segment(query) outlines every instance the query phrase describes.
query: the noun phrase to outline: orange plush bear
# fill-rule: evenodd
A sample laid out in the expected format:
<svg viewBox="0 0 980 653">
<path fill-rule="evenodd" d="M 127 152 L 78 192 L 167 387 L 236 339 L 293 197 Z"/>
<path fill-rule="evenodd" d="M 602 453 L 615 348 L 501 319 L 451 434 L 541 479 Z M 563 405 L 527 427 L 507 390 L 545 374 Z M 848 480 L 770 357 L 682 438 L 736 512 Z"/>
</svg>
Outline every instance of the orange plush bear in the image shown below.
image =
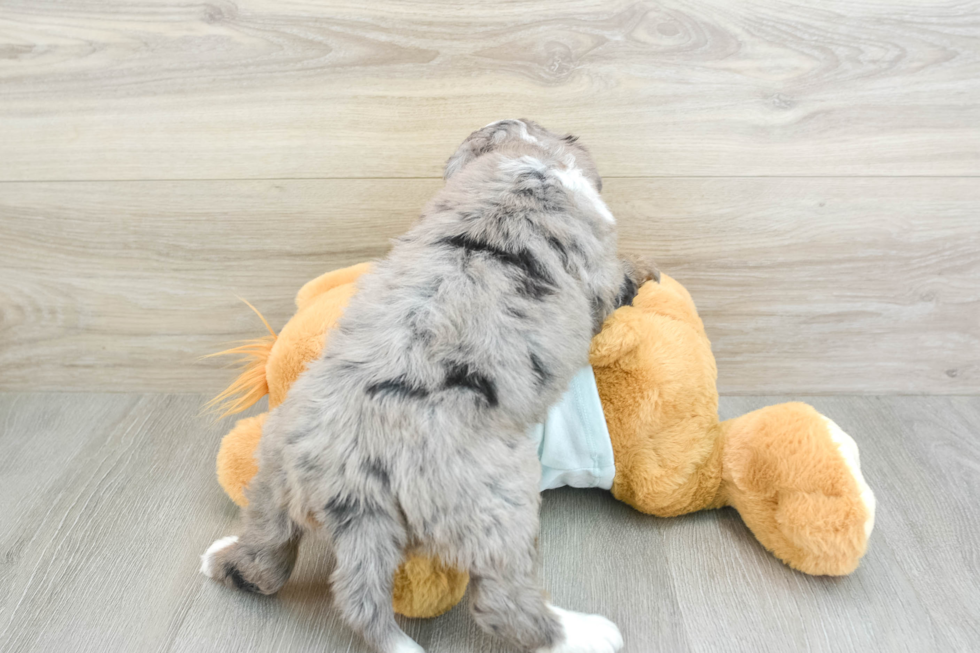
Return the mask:
<svg viewBox="0 0 980 653">
<path fill-rule="evenodd" d="M 610 316 L 592 342 L 590 357 L 616 464 L 611 491 L 616 498 L 645 513 L 665 517 L 732 505 L 762 544 L 791 567 L 810 574 L 841 575 L 853 572 L 865 551 L 874 520 L 875 498 L 861 475 L 856 444 L 837 425 L 804 403 L 774 405 L 722 423 L 717 418 L 716 364 L 695 305 L 682 285 L 663 274 L 659 283 L 650 280 L 641 287 L 631 306 L 623 306 Z M 356 279 L 370 268 L 366 263 L 324 274 L 304 285 L 296 297 L 297 312 L 280 332 L 223 353 L 245 354 L 249 361 L 240 377 L 215 400 L 232 413 L 246 409 L 268 393 L 270 409 L 281 403 L 294 380 L 321 351 L 329 334 L 355 290 Z M 411 555 L 397 573 L 393 600 L 397 613 L 417 617 L 436 616 L 455 606 L 465 592 L 468 575 L 431 559 Z M 241 420 L 223 439 L 217 461 L 218 481 L 237 505 L 246 505 L 244 490 L 258 468 L 254 456 L 266 414 Z"/>
</svg>

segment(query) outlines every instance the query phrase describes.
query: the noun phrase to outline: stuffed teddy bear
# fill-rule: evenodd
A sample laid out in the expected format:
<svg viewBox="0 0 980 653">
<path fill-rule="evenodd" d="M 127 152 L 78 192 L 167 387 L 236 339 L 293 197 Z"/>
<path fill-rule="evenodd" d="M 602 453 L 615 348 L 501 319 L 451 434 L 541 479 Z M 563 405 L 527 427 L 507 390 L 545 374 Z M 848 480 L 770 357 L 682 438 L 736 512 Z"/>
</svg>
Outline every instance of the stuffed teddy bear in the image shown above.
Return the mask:
<svg viewBox="0 0 980 653">
<path fill-rule="evenodd" d="M 865 551 L 874 520 L 875 500 L 860 471 L 857 448 L 853 440 L 832 421 L 804 403 L 775 405 L 720 423 L 717 414 L 716 368 L 710 345 L 692 299 L 682 285 L 665 274 L 641 286 L 632 302 L 611 314 L 591 343 L 590 358 L 593 374 L 584 377 L 598 392 L 600 421 L 611 445 L 610 489 L 616 498 L 643 512 L 663 518 L 727 506 L 734 507 L 761 544 L 788 565 L 811 575 L 846 575 L 854 570 Z M 228 415 L 246 409 L 268 393 L 270 410 L 279 404 L 309 361 L 317 357 L 355 289 L 355 281 L 371 264 L 365 263 L 325 274 L 305 284 L 296 297 L 297 312 L 276 336 L 266 321 L 270 335 L 221 353 L 245 355 L 247 363 L 239 378 L 211 403 L 224 406 Z M 409 617 L 432 617 L 447 611 L 463 597 L 469 575 L 428 558 L 410 554 L 394 578 L 394 610 Z M 245 488 L 258 469 L 254 456 L 267 413 L 241 420 L 223 439 L 216 462 L 219 483 L 238 506 L 246 505 Z"/>
</svg>

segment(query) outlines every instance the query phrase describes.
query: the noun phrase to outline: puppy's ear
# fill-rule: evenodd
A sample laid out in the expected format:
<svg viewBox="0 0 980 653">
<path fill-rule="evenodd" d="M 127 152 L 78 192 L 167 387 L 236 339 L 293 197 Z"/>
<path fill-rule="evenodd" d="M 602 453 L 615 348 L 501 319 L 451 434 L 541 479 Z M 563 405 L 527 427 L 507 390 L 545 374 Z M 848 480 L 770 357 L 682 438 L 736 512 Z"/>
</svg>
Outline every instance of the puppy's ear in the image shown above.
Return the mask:
<svg viewBox="0 0 980 653">
<path fill-rule="evenodd" d="M 638 287 L 636 282 L 630 274 L 624 274 L 618 295 L 617 295 L 614 306 L 616 308 L 624 306 L 631 305 L 637 293 Z"/>
<path fill-rule="evenodd" d="M 507 126 L 503 123 L 494 123 L 472 133 L 461 145 L 457 150 L 447 161 L 444 172 L 444 179 L 448 179 L 476 158 L 493 150 L 498 143 L 507 138 Z"/>
<path fill-rule="evenodd" d="M 631 255 L 625 255 L 620 258 L 623 271 L 623 281 L 616 302 L 616 307 L 630 305 L 637 293 L 639 288 L 646 282 L 652 280 L 660 283 L 660 271 L 651 258 Z"/>
</svg>

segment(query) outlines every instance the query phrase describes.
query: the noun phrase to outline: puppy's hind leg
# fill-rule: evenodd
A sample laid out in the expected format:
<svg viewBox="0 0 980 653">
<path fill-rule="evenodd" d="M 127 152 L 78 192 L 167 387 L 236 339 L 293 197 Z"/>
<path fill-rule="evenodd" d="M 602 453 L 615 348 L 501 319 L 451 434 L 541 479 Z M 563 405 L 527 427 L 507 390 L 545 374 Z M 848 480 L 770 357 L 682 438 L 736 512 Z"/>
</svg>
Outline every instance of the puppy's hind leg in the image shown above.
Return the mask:
<svg viewBox="0 0 980 653">
<path fill-rule="evenodd" d="M 250 503 L 245 510 L 245 529 L 241 536 L 225 537 L 214 542 L 202 556 L 201 572 L 207 576 L 223 583 L 228 586 L 259 594 L 274 594 L 285 584 L 291 573 L 296 560 L 301 531 L 292 521 L 284 509 L 278 506 L 274 494 L 269 486 L 261 469 L 249 488 Z"/>
<path fill-rule="evenodd" d="M 479 544 L 481 554 L 471 569 L 471 609 L 475 619 L 483 630 L 506 640 L 518 649 L 538 653 L 614 653 L 622 648 L 623 642 L 617 627 L 604 617 L 565 611 L 546 602 L 537 577 L 536 549 L 537 514 L 536 505 L 529 511 L 527 506 L 516 507 L 511 517 L 502 529 Z M 521 535 L 521 526 L 534 525 Z"/>
<path fill-rule="evenodd" d="M 368 499 L 348 497 L 329 502 L 326 511 L 331 518 L 328 528 L 332 528 L 336 565 L 331 579 L 335 604 L 348 624 L 362 634 L 367 643 L 382 653 L 424 653 L 423 649 L 401 630 L 395 621 L 392 598 L 394 574 L 402 560 L 406 539 L 404 528 L 398 518 Z"/>
<path fill-rule="evenodd" d="M 589 615 L 563 610 L 547 603 L 539 586 L 532 578 L 511 568 L 497 567 L 493 569 L 484 569 L 482 575 L 471 570 L 471 609 L 475 619 L 483 630 L 506 640 L 523 650 L 532 650 L 538 653 L 614 653 L 620 650 L 623 644 L 621 636 L 615 624 L 598 615 Z"/>
</svg>

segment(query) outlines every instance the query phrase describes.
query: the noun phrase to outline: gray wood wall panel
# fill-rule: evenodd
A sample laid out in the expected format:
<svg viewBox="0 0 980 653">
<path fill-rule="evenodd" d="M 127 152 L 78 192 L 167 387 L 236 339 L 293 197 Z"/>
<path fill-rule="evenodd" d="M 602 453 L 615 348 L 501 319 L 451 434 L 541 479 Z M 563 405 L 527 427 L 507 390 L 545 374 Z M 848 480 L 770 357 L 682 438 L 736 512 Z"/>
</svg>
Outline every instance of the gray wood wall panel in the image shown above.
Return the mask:
<svg viewBox="0 0 980 653">
<path fill-rule="evenodd" d="M 0 268 L 0 389 L 18 390 L 193 391 L 215 393 L 233 377 L 220 360 L 199 358 L 226 347 L 230 341 L 264 335 L 264 328 L 237 296 L 250 300 L 279 329 L 292 313 L 294 294 L 307 279 L 330 269 L 383 255 L 391 238 L 406 229 L 441 182 L 434 180 L 355 180 L 0 183 L 0 240 L 6 245 Z M 700 308 L 719 363 L 719 386 L 724 393 L 795 392 L 826 393 L 976 393 L 980 386 L 980 183 L 973 179 L 899 179 L 674 178 L 608 180 L 604 194 L 619 220 L 623 250 L 653 255 L 664 269 L 687 285 Z"/>
<path fill-rule="evenodd" d="M 594 149 L 602 171 L 611 176 L 718 175 L 980 175 L 980 36 L 977 1 L 937 0 L 929 2 L 763 1 L 735 6 L 725 0 L 469 2 L 262 0 L 205 3 L 5 0 L 2 42 L 0 122 L 0 180 L 29 180 L 439 176 L 448 152 L 471 130 L 499 118 L 525 116 L 582 134 Z"/>
</svg>

